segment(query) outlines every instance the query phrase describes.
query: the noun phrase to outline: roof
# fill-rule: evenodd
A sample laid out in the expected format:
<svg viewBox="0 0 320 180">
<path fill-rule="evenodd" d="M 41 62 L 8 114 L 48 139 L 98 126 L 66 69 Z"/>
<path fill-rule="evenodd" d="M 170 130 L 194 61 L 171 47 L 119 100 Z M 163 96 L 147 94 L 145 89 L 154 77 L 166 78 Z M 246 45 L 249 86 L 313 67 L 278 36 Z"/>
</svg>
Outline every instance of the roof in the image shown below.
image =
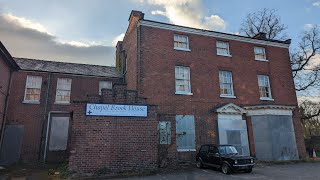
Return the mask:
<svg viewBox="0 0 320 180">
<path fill-rule="evenodd" d="M 10 54 L 4 46 L 0 40 L 0 55 L 9 66 L 14 69 L 19 69 L 19 67 L 14 60 Z"/>
<path fill-rule="evenodd" d="M 284 41 L 271 39 L 264 39 L 245 36 L 228 33 L 221 32 L 208 30 L 178 25 L 167 23 L 150 20 L 144 19 L 140 20 L 139 21 L 139 25 L 148 26 L 158 28 L 183 32 L 185 33 L 189 33 L 201 35 L 210 36 L 227 39 L 240 41 L 249 42 L 266 45 L 273 45 L 288 48 L 291 42 L 291 39 L 289 39 Z"/>
<path fill-rule="evenodd" d="M 50 72 L 58 73 L 71 74 L 82 75 L 93 76 L 108 77 L 112 77 L 119 78 L 122 76 L 117 72 L 116 67 L 85 64 L 72 63 L 62 62 L 51 61 L 41 60 L 22 58 L 14 58 L 15 62 L 19 65 L 21 70 L 35 71 Z"/>
</svg>

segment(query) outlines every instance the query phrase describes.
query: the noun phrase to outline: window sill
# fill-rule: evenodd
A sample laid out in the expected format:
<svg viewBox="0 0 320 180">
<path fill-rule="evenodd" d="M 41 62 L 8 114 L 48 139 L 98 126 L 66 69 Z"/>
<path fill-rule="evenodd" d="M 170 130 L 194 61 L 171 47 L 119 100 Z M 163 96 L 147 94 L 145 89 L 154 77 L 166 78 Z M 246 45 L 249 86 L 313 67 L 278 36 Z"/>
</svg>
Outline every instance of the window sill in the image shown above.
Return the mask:
<svg viewBox="0 0 320 180">
<path fill-rule="evenodd" d="M 174 50 L 188 51 L 188 52 L 192 51 L 190 49 L 180 48 L 174 48 Z"/>
<path fill-rule="evenodd" d="M 273 101 L 275 100 L 271 98 L 261 97 L 260 96 L 260 100 L 265 101 Z"/>
<path fill-rule="evenodd" d="M 228 98 L 235 99 L 236 97 L 237 96 L 229 95 L 220 95 L 221 98 Z"/>
<path fill-rule="evenodd" d="M 218 56 L 231 57 L 233 56 L 229 54 L 217 54 Z"/>
<path fill-rule="evenodd" d="M 29 101 L 25 100 L 21 102 L 24 104 L 40 104 L 40 102 L 38 101 Z"/>
<path fill-rule="evenodd" d="M 54 102 L 55 105 L 70 105 L 72 103 L 68 102 Z"/>
<path fill-rule="evenodd" d="M 268 62 L 268 60 L 266 59 L 256 59 L 254 60 L 259 61 Z"/>
<path fill-rule="evenodd" d="M 178 152 L 192 152 L 196 151 L 196 149 L 177 149 Z"/>
<path fill-rule="evenodd" d="M 193 93 L 189 93 L 181 92 L 175 92 L 176 95 L 193 95 Z"/>
</svg>

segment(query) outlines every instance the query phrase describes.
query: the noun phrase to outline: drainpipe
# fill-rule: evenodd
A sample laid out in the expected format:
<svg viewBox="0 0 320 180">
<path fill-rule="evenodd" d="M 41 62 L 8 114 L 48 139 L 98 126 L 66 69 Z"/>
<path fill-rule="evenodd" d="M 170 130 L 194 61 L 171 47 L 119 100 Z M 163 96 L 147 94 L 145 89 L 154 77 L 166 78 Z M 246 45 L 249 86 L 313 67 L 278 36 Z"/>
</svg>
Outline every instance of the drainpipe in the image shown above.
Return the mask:
<svg viewBox="0 0 320 180">
<path fill-rule="evenodd" d="M 43 161 L 45 164 L 46 160 L 47 150 L 48 138 L 49 134 L 49 130 L 51 119 L 51 112 L 49 112 L 47 125 L 46 132 L 46 137 L 44 150 Z"/>
<path fill-rule="evenodd" d="M 44 112 L 42 124 L 41 138 L 40 142 L 39 151 L 38 159 L 40 160 L 41 159 L 42 149 L 44 145 L 45 147 L 44 151 L 43 149 L 44 154 L 47 152 L 45 152 L 46 150 L 46 142 L 45 144 L 43 143 L 44 139 L 44 137 L 45 131 L 47 136 L 48 131 L 47 133 L 45 130 L 46 129 L 45 127 L 46 123 L 45 123 L 47 119 L 47 113 L 49 97 L 51 85 L 51 80 L 52 74 L 50 71 L 48 74 L 48 78 L 47 85 L 48 83 L 46 94 L 44 108 Z M 50 117 L 50 112 L 48 117 L 49 119 Z M 45 162 L 45 157 L 43 161 Z M 49 123 L 49 120 L 46 122 Z"/>
<path fill-rule="evenodd" d="M 7 115 L 8 104 L 8 100 L 10 92 L 9 92 L 11 88 L 12 80 L 12 76 L 13 70 L 10 70 L 9 81 L 9 83 L 7 89 L 7 93 L 5 99 L 5 104 L 3 118 L 3 123 L 2 121 L 0 132 L 1 132 L 0 141 L 0 152 L 1 154 L 3 139 L 4 133 L 6 121 Z"/>
</svg>

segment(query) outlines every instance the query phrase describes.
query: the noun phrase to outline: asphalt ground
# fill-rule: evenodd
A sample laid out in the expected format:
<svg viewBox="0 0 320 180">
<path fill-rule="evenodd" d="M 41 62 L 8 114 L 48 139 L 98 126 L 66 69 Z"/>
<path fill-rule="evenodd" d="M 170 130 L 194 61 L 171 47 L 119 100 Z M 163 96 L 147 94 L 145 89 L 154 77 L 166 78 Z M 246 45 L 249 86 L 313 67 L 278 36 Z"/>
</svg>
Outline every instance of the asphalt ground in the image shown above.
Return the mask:
<svg viewBox="0 0 320 180">
<path fill-rule="evenodd" d="M 134 180 L 230 180 L 239 180 L 243 179 L 248 180 L 254 179 L 265 180 L 320 180 L 320 163 L 297 163 L 295 164 L 288 164 L 276 165 L 278 164 L 270 165 L 259 165 L 255 167 L 251 173 L 233 173 L 229 175 L 225 175 L 216 169 L 210 168 L 199 169 L 190 167 L 186 169 L 168 172 L 160 172 L 150 176 L 139 177 L 123 178 L 119 178 L 117 179 Z"/>
</svg>

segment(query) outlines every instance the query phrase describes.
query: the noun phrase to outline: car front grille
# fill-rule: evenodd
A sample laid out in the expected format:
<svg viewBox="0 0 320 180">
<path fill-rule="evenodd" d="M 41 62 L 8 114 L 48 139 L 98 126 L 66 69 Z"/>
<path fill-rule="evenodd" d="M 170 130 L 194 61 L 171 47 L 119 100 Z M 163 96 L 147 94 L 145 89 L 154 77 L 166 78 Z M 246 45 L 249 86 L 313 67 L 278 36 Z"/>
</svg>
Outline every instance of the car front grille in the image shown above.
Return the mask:
<svg viewBox="0 0 320 180">
<path fill-rule="evenodd" d="M 240 159 L 242 160 L 237 160 L 238 163 L 236 163 L 240 165 L 245 164 L 251 164 L 251 159 Z"/>
</svg>

